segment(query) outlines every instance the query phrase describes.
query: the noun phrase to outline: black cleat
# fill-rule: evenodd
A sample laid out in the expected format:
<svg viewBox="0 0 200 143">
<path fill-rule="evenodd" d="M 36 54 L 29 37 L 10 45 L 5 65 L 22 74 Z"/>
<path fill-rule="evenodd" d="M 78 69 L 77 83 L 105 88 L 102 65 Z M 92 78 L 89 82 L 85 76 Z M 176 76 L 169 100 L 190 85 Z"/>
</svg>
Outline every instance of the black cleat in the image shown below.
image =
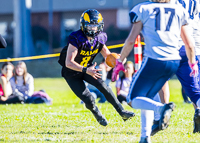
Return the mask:
<svg viewBox="0 0 200 143">
<path fill-rule="evenodd" d="M 166 129 L 169 125 L 170 120 L 172 111 L 175 109 L 175 104 L 171 102 L 172 103 L 165 104 L 163 107 L 161 115 L 161 119 L 158 121 L 154 121 L 152 128 L 151 136 L 155 135 L 155 134 L 161 130 L 162 130 Z"/>
<path fill-rule="evenodd" d="M 130 119 L 135 116 L 135 113 L 124 110 L 122 110 L 120 114 L 123 120 L 126 121 L 129 119 Z"/>
<path fill-rule="evenodd" d="M 200 133 L 200 109 L 196 109 L 195 112 L 193 122 L 194 120 L 194 128 L 193 133 Z"/>
<path fill-rule="evenodd" d="M 165 104 L 162 111 L 161 115 L 161 119 L 159 121 L 159 130 L 163 130 L 167 128 L 169 125 L 170 120 L 172 111 L 175 109 L 175 105 L 172 101 L 171 103 Z"/>
<path fill-rule="evenodd" d="M 151 143 L 151 141 L 150 137 L 146 136 L 148 137 L 141 137 L 141 138 L 139 142 L 140 143 Z"/>
<path fill-rule="evenodd" d="M 100 125 L 105 126 L 109 125 L 108 124 L 106 118 L 103 116 L 95 116 L 96 120 L 98 121 Z"/>
<path fill-rule="evenodd" d="M 159 126 L 159 120 L 157 121 L 154 120 L 153 126 L 152 127 L 151 136 L 155 135 L 156 133 L 160 131 Z"/>
<path fill-rule="evenodd" d="M 93 111 L 92 112 L 96 119 L 99 123 L 99 124 L 103 126 L 107 126 L 107 124 L 108 124 L 106 119 L 101 113 L 96 106 L 96 109 Z"/>
</svg>

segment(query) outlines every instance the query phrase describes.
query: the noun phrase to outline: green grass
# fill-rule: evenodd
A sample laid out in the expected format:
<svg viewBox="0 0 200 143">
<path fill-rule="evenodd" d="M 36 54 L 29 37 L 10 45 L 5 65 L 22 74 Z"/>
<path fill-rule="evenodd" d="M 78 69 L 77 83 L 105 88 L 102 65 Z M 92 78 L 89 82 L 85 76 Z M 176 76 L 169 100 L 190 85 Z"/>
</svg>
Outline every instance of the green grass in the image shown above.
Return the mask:
<svg viewBox="0 0 200 143">
<path fill-rule="evenodd" d="M 136 116 L 131 120 L 124 122 L 114 109 L 109 103 L 101 104 L 97 104 L 97 105 L 108 120 L 109 125 L 105 127 L 99 125 L 96 121 L 91 113 L 81 104 L 79 99 L 71 92 L 65 80 L 61 78 L 39 78 L 35 80 L 35 90 L 45 89 L 45 90 L 53 100 L 53 105 L 47 105 L 43 104 L 37 105 L 1 105 L 0 118 L 0 142 L 66 142 L 75 143 L 79 142 L 84 143 L 89 142 L 100 143 L 98 142 L 107 143 L 122 143 L 138 142 L 140 138 L 140 110 L 134 110 L 127 105 L 123 105 L 125 109 L 136 112 Z M 188 142 L 200 142 L 200 134 L 192 134 L 193 126 L 193 118 L 194 110 L 192 105 L 188 104 L 184 104 L 181 96 L 180 83 L 176 80 L 170 80 L 170 91 L 171 95 L 170 100 L 175 102 L 177 106 L 176 110 L 173 113 L 170 126 L 165 130 L 160 132 L 152 137 L 152 142 L 165 142 L 174 143 L 181 142 L 179 143 Z M 114 84 L 112 84 L 113 88 Z"/>
</svg>

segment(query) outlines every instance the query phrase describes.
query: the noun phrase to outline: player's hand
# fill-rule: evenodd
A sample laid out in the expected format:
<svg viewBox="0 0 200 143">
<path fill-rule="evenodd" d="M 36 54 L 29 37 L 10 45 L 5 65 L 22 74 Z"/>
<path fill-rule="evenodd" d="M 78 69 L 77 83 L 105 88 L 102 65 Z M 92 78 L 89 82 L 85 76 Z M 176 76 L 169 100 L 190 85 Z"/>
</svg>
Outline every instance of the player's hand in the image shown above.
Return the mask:
<svg viewBox="0 0 200 143">
<path fill-rule="evenodd" d="M 119 77 L 119 73 L 120 71 L 124 71 L 125 73 L 125 69 L 123 63 L 121 62 L 117 59 L 116 60 L 116 65 L 113 70 L 111 81 L 113 82 L 117 80 Z"/>
<path fill-rule="evenodd" d="M 197 76 L 199 72 L 199 68 L 197 64 L 199 62 L 197 61 L 193 64 L 188 61 L 188 63 L 189 65 L 192 70 L 192 73 L 191 71 L 190 76 L 196 77 Z"/>
<path fill-rule="evenodd" d="M 97 71 L 101 71 L 103 69 L 95 69 L 96 63 L 95 61 L 95 64 L 92 66 L 88 68 L 87 69 L 86 73 L 90 75 L 94 78 L 96 79 L 101 78 L 102 74 L 101 74 Z"/>
</svg>

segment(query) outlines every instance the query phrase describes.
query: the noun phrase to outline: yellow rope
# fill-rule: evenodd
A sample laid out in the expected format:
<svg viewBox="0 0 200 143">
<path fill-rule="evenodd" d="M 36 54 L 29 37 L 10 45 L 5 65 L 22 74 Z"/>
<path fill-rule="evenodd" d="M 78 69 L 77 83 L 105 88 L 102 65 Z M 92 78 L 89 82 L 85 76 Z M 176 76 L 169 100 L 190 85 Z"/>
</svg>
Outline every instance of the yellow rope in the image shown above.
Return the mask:
<svg viewBox="0 0 200 143">
<path fill-rule="evenodd" d="M 107 46 L 108 49 L 119 48 L 119 47 L 123 47 L 124 44 L 117 44 L 119 45 L 115 45 Z"/>
<path fill-rule="evenodd" d="M 24 57 L 18 58 L 4 59 L 0 59 L 0 62 L 16 61 L 19 61 L 24 60 L 22 61 L 27 60 L 40 59 L 44 58 L 57 57 L 61 54 L 60 53 L 56 53 L 56 54 L 40 55 L 38 56 Z"/>
<path fill-rule="evenodd" d="M 60 56 L 60 53 L 57 53 L 55 54 L 42 55 L 36 56 L 24 57 L 16 58 L 4 59 L 0 59 L 0 62 L 4 62 L 15 61 L 19 61 L 23 60 L 21 61 L 27 60 L 40 59 L 45 58 L 56 57 Z M 123 47 L 124 44 L 119 44 L 115 45 L 107 46 L 108 49 L 119 48 L 119 47 Z M 140 43 L 143 45 L 145 45 L 145 43 L 143 42 Z"/>
</svg>

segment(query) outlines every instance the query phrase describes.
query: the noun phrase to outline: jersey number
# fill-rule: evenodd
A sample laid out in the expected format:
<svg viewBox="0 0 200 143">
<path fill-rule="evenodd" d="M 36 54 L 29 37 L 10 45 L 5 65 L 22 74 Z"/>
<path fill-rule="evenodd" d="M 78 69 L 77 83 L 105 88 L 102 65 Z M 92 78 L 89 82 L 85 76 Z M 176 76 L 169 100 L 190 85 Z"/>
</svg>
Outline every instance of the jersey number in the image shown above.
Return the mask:
<svg viewBox="0 0 200 143">
<path fill-rule="evenodd" d="M 196 0 L 190 0 L 189 3 L 189 7 L 188 11 L 191 19 L 194 19 L 194 15 L 196 4 Z M 177 0 L 180 2 L 178 3 L 181 3 L 184 8 L 186 8 L 186 4 L 185 1 L 181 0 Z"/>
<path fill-rule="evenodd" d="M 89 57 L 85 57 L 83 58 L 81 63 L 79 64 L 82 66 L 87 67 L 87 65 L 89 61 L 91 58 L 91 56 L 87 56 Z"/>
<path fill-rule="evenodd" d="M 175 14 L 175 9 L 169 8 L 164 8 L 165 13 L 163 14 L 161 13 L 160 8 L 154 8 L 154 12 L 156 12 L 156 16 L 155 23 L 156 30 L 161 30 L 161 16 L 162 14 L 162 18 L 165 19 L 164 15 L 168 15 L 170 11 L 170 17 L 169 15 L 168 21 L 166 26 L 165 31 L 169 31 L 172 23 L 173 18 Z"/>
</svg>

